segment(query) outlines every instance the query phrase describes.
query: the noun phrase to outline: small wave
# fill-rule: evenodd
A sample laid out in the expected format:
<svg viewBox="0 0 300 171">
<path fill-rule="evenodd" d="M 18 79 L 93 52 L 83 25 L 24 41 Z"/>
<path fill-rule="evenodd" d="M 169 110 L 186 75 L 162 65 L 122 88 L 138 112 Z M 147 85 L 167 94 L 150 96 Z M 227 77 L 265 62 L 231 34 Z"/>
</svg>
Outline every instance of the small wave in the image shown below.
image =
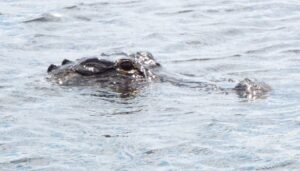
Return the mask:
<svg viewBox="0 0 300 171">
<path fill-rule="evenodd" d="M 285 50 L 280 53 L 289 53 L 300 54 L 300 49 L 291 49 L 289 50 Z"/>
<path fill-rule="evenodd" d="M 192 62 L 201 61 L 199 62 L 204 61 L 219 60 L 221 60 L 231 58 L 238 58 L 242 56 L 243 55 L 237 54 L 236 55 L 226 56 L 227 57 L 212 58 L 194 58 L 190 59 L 174 60 L 170 62 L 173 63 L 181 63 Z"/>
<path fill-rule="evenodd" d="M 33 19 L 32 19 L 24 21 L 24 23 L 40 22 L 56 22 L 61 21 L 62 17 L 62 15 L 58 13 L 46 13 L 41 16 Z"/>
<path fill-rule="evenodd" d="M 249 50 L 244 53 L 248 54 L 258 54 L 269 53 L 279 51 L 280 49 L 288 47 L 289 45 L 285 43 L 279 43 L 281 44 L 266 45 L 262 45 L 258 48 L 257 49 Z"/>
<path fill-rule="evenodd" d="M 137 114 L 141 112 L 142 110 L 143 109 L 140 109 L 136 110 L 124 111 L 120 111 L 112 113 L 112 115 L 126 115 Z"/>
<path fill-rule="evenodd" d="M 124 1 L 126 2 L 102 2 L 86 3 L 81 3 L 77 5 L 71 6 L 68 8 L 69 7 L 65 7 L 65 9 L 70 9 L 79 8 L 80 6 L 83 7 L 89 7 L 96 8 L 109 5 L 115 5 L 119 6 L 120 4 L 120 6 L 125 5 L 130 5 L 139 3 L 141 1 L 126 1 L 128 2 Z"/>
<path fill-rule="evenodd" d="M 190 10 L 188 9 L 186 10 L 181 10 L 173 12 L 157 12 L 156 15 L 163 16 L 170 16 L 168 15 L 172 16 L 170 15 L 183 14 L 190 13 L 194 12 L 194 10 Z"/>
<path fill-rule="evenodd" d="M 15 164 L 24 163 L 39 162 L 41 162 L 45 159 L 41 158 L 30 158 L 24 157 L 26 158 L 14 159 L 16 160 L 11 160 L 9 163 Z"/>
<path fill-rule="evenodd" d="M 182 10 L 175 13 L 179 14 L 186 13 L 194 12 L 194 10 Z"/>
<path fill-rule="evenodd" d="M 80 8 L 76 5 L 74 5 L 70 6 L 64 7 L 64 9 L 71 9 L 69 10 L 73 9 L 77 9 Z"/>
<path fill-rule="evenodd" d="M 16 166 L 25 165 L 23 166 L 28 165 L 32 166 L 33 165 L 37 166 L 42 165 L 47 165 L 49 164 L 51 160 L 41 157 L 21 157 L 23 158 L 14 159 L 9 161 L 1 162 L 0 165 L 5 166 L 9 166 L 13 165 Z"/>
<path fill-rule="evenodd" d="M 257 171 L 262 170 L 272 170 L 280 168 L 284 168 L 285 167 L 293 164 L 294 162 L 290 160 L 286 161 L 284 161 L 272 163 L 268 165 L 260 167 L 256 169 Z"/>
<path fill-rule="evenodd" d="M 75 16 L 76 19 L 84 21 L 91 21 L 91 19 L 87 17 L 83 16 Z"/>
</svg>

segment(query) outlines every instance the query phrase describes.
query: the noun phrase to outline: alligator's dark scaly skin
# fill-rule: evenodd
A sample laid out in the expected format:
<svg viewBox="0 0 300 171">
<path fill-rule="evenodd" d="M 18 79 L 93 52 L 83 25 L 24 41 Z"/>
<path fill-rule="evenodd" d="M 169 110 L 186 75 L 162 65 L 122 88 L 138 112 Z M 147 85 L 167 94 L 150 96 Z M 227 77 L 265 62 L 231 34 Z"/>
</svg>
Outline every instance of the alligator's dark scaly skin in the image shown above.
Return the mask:
<svg viewBox="0 0 300 171">
<path fill-rule="evenodd" d="M 114 84 L 127 84 L 133 82 L 140 82 L 155 79 L 155 75 L 152 72 L 153 69 L 160 66 L 154 59 L 151 53 L 147 52 L 137 52 L 136 54 L 124 55 L 120 58 L 114 61 L 109 61 L 104 59 L 100 59 L 95 57 L 82 58 L 75 61 L 71 61 L 66 59 L 63 60 L 61 65 L 58 66 L 51 64 L 48 69 L 48 72 L 55 81 L 62 85 L 88 85 L 97 83 Z"/>
<path fill-rule="evenodd" d="M 115 89 L 130 89 L 135 88 L 143 83 L 156 80 L 159 81 L 165 81 L 180 86 L 189 86 L 190 81 L 182 80 L 162 75 L 158 75 L 155 71 L 160 67 L 160 63 L 156 62 L 152 54 L 148 52 L 139 52 L 129 55 L 124 53 L 115 55 L 119 55 L 122 56 L 114 61 L 111 61 L 94 57 L 82 58 L 75 61 L 63 60 L 60 66 L 58 66 L 51 64 L 48 69 L 48 72 L 53 80 L 62 85 L 99 85 L 103 87 L 112 87 Z M 239 96 L 242 97 L 255 98 L 260 97 L 270 90 L 269 86 L 261 82 L 253 81 L 249 79 L 245 79 L 238 83 L 232 90 L 236 91 Z M 225 90 L 214 85 L 201 82 L 192 82 L 194 86 L 214 89 Z M 103 54 L 102 56 L 112 56 Z"/>
</svg>

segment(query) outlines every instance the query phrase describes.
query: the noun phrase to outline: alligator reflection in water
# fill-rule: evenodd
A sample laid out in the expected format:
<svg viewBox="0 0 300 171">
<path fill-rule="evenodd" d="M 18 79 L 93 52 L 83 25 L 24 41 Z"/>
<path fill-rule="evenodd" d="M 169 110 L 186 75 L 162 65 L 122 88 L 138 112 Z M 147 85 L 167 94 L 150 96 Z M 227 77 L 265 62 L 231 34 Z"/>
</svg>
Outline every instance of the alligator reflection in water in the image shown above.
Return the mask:
<svg viewBox="0 0 300 171">
<path fill-rule="evenodd" d="M 125 97 L 136 94 L 141 87 L 150 82 L 167 82 L 179 86 L 184 86 L 194 88 L 200 88 L 207 91 L 218 90 L 223 92 L 234 91 L 241 97 L 245 97 L 254 99 L 262 97 L 271 89 L 267 84 L 249 79 L 245 79 L 237 84 L 234 88 L 228 89 L 222 88 L 212 84 L 201 82 L 197 82 L 180 79 L 164 74 L 160 70 L 160 64 L 156 62 L 152 54 L 148 52 L 137 52 L 137 53 L 128 55 L 124 53 L 114 54 L 108 55 L 102 54 L 102 56 L 108 56 L 112 58 L 119 57 L 112 61 L 95 57 L 82 58 L 75 61 L 76 62 L 65 59 L 63 60 L 61 66 L 51 65 L 49 66 L 48 71 L 51 79 L 62 85 L 93 86 L 108 87 Z"/>
</svg>

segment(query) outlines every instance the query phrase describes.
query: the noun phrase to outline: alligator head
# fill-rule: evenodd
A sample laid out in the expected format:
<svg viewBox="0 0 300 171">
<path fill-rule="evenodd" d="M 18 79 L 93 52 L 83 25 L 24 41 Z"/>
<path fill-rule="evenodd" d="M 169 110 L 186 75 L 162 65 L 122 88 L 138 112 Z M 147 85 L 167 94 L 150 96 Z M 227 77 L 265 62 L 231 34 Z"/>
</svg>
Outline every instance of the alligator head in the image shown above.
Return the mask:
<svg viewBox="0 0 300 171">
<path fill-rule="evenodd" d="M 82 58 L 75 61 L 71 61 L 67 59 L 63 60 L 60 66 L 55 65 L 51 64 L 48 68 L 48 72 L 51 76 L 55 80 L 62 85 L 88 85 L 97 83 L 114 84 L 127 84 L 138 81 L 141 82 L 153 79 L 155 79 L 155 76 L 152 71 L 153 68 L 160 66 L 154 59 L 151 53 L 147 52 L 139 52 L 129 55 L 125 55 L 112 61 L 105 59 L 101 59 L 96 57 L 92 57 Z"/>
</svg>

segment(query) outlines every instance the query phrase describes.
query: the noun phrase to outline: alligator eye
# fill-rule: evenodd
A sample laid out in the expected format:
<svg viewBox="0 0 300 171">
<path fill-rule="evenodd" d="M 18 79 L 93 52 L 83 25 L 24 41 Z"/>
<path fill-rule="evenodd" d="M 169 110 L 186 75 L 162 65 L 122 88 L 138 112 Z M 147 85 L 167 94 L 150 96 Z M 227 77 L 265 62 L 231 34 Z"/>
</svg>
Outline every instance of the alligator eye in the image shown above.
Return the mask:
<svg viewBox="0 0 300 171">
<path fill-rule="evenodd" d="M 122 60 L 119 64 L 120 69 L 121 69 L 125 71 L 129 71 L 134 69 L 135 68 L 133 63 L 131 62 L 133 61 L 125 60 L 123 62 Z"/>
</svg>

